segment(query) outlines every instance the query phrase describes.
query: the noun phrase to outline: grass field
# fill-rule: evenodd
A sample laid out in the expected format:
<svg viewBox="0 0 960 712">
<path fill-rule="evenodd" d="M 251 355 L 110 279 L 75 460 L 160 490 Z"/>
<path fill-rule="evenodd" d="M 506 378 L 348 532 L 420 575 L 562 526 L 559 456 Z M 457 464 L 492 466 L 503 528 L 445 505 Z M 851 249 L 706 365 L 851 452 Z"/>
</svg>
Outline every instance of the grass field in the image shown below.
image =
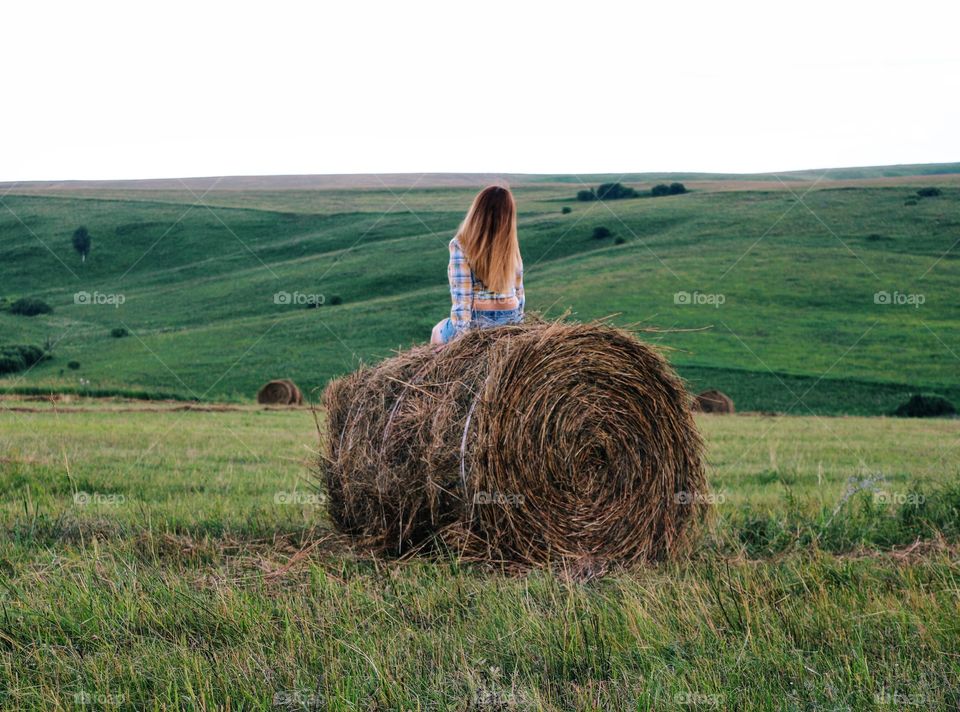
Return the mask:
<svg viewBox="0 0 960 712">
<path fill-rule="evenodd" d="M 693 390 L 718 387 L 733 396 L 741 415 L 697 417 L 707 448 L 712 515 L 690 559 L 582 580 L 561 568 L 519 573 L 461 561 L 453 554 L 406 562 L 375 560 L 332 533 L 313 476 L 319 431 L 310 409 L 264 409 L 251 403 L 257 388 L 271 377 L 293 377 L 312 401 L 330 378 L 425 339 L 448 308 L 446 246 L 474 193 L 477 176 L 326 177 L 0 186 L 0 344 L 50 344 L 52 359 L 0 379 L 0 709 L 656 710 L 675 709 L 783 710 L 959 709 L 960 699 L 960 420 L 881 418 L 914 392 L 937 393 L 960 405 L 960 261 L 960 167 L 939 165 L 801 172 L 780 176 L 646 175 L 586 177 L 588 184 L 620 178 L 642 189 L 659 180 L 688 180 L 690 194 L 599 203 L 576 202 L 576 176 L 515 176 L 529 309 L 581 319 L 608 318 L 663 348 Z M 8 310 L 17 297 L 42 298 L 54 313 L 26 318 Z M 79 224 L 89 227 L 94 249 L 83 263 L 69 238 Z M 919 199 L 916 189 L 939 185 L 941 196 Z M 325 302 L 312 310 L 296 302 L 314 295 Z M 590 237 L 599 225 L 614 232 L 607 240 Z"/>
<path fill-rule="evenodd" d="M 309 410 L 269 411 L 241 405 L 224 412 L 189 412 L 161 403 L 148 412 L 129 412 L 137 403 L 73 401 L 67 404 L 6 400 L 0 421 L 0 706 L 11 709 L 418 709 L 956 709 L 960 696 L 960 566 L 955 542 L 960 526 L 960 421 L 914 421 L 868 418 L 701 416 L 698 421 L 707 441 L 715 516 L 692 561 L 575 583 L 560 571 L 511 576 L 448 559 L 403 563 L 373 561 L 331 537 L 308 473 L 318 435 Z M 882 477 L 854 494 L 849 480 Z"/>
<path fill-rule="evenodd" d="M 335 375 L 424 339 L 449 306 L 445 281 L 446 245 L 471 199 L 473 187 L 418 185 L 404 187 L 299 189 L 184 189 L 7 188 L 0 211 L 0 297 L 42 297 L 54 307 L 54 314 L 28 318 L 0 311 L 0 332 L 5 343 L 54 343 L 54 358 L 23 374 L 0 378 L 0 389 L 143 390 L 209 400 L 248 401 L 267 377 L 292 377 L 310 394 Z M 955 248 L 960 222 L 960 191 L 952 175 L 942 174 L 904 176 L 905 169 L 847 171 L 826 176 L 801 174 L 736 182 L 713 176 L 689 195 L 592 203 L 571 200 L 581 183 L 525 181 L 517 185 L 530 309 L 587 319 L 612 315 L 615 322 L 665 330 L 644 337 L 674 349 L 670 358 L 695 389 L 717 386 L 730 393 L 741 409 L 809 414 L 886 414 L 914 391 L 934 392 L 960 402 L 960 324 L 955 306 L 960 267 Z M 90 228 L 94 249 L 85 264 L 71 248 L 69 235 L 80 223 Z M 924 183 L 942 186 L 943 195 L 906 205 Z M 327 302 L 317 310 L 295 302 L 320 294 Z M 590 238 L 594 227 L 607 226 L 615 235 L 602 241 Z M 110 329 L 123 326 L 132 335 L 111 339 Z"/>
</svg>

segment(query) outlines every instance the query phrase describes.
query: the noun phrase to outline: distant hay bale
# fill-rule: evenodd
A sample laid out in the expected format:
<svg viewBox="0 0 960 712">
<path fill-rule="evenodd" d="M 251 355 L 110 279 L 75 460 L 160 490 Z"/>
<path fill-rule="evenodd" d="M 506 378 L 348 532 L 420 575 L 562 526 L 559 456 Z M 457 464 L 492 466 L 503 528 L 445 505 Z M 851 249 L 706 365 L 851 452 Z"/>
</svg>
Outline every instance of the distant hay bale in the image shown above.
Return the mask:
<svg viewBox="0 0 960 712">
<path fill-rule="evenodd" d="M 260 388 L 257 394 L 257 402 L 261 404 L 286 405 L 303 405 L 303 397 L 301 392 L 294 382 L 288 379 L 280 379 L 278 380 L 272 380 Z"/>
<path fill-rule="evenodd" d="M 529 564 L 563 560 L 589 566 L 657 560 L 682 552 L 706 509 L 702 446 L 681 381 L 659 353 L 630 334 L 602 324 L 540 323 L 471 331 L 442 348 L 420 346 L 330 383 L 322 396 L 328 425 L 320 467 L 333 524 L 375 553 L 399 556 L 431 543 L 474 559 Z"/>
<path fill-rule="evenodd" d="M 729 396 L 718 390 L 707 390 L 696 396 L 694 404 L 694 409 L 698 411 L 706 413 L 725 414 L 733 414 L 735 410 L 733 401 Z"/>
</svg>

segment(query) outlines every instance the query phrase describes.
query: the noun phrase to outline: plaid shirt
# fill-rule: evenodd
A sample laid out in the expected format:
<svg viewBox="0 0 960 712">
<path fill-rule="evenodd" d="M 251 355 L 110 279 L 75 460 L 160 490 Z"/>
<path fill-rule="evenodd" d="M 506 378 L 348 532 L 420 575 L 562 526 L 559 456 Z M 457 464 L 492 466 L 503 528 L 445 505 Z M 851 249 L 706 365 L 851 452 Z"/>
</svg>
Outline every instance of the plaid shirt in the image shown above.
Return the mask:
<svg viewBox="0 0 960 712">
<path fill-rule="evenodd" d="M 522 262 L 518 267 L 515 286 L 506 293 L 498 293 L 487 289 L 479 277 L 474 274 L 460 245 L 458 240 L 455 236 L 449 243 L 450 256 L 448 274 L 452 303 L 450 322 L 457 334 L 471 326 L 473 300 L 504 300 L 516 297 L 519 303 L 518 311 L 523 314 L 525 299 L 522 277 L 523 273 Z"/>
</svg>

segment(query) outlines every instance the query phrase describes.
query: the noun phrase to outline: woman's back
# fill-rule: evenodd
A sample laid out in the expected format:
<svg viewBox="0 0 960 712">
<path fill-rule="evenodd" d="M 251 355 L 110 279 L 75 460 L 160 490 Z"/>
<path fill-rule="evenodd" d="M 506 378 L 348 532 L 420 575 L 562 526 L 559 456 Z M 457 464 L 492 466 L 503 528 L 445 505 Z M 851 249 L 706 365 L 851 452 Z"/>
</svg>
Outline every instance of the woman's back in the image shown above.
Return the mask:
<svg viewBox="0 0 960 712">
<path fill-rule="evenodd" d="M 450 317 L 435 325 L 431 341 L 435 343 L 446 343 L 469 328 L 491 326 L 521 321 L 524 309 L 523 268 L 517 236 L 515 201 L 509 190 L 498 186 L 492 186 L 481 191 L 475 199 L 456 235 L 449 244 L 448 278 L 452 303 Z"/>
<path fill-rule="evenodd" d="M 463 288 L 469 286 L 475 302 L 497 301 L 502 303 L 507 302 L 512 298 L 519 298 L 518 290 L 522 291 L 522 284 L 523 266 L 521 261 L 517 264 L 515 272 L 515 281 L 502 291 L 498 291 L 491 289 L 485 285 L 482 278 L 473 270 L 457 236 L 450 241 L 449 247 L 450 251 L 449 276 L 451 286 L 455 283 Z"/>
</svg>

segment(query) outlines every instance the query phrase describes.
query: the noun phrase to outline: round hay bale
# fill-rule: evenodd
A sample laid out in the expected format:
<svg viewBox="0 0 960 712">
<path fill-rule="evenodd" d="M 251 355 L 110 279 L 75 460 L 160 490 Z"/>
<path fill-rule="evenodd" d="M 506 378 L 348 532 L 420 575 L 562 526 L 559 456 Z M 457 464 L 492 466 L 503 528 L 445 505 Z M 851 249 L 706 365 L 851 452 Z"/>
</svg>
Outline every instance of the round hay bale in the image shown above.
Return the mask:
<svg viewBox="0 0 960 712">
<path fill-rule="evenodd" d="M 600 324 L 534 323 L 471 331 L 443 347 L 420 346 L 330 383 L 323 394 L 328 426 L 320 467 L 333 524 L 372 552 L 399 556 L 430 543 L 475 559 L 530 564 L 558 561 L 625 563 L 663 559 L 683 549 L 705 509 L 702 446 L 682 383 L 659 353 L 627 332 Z"/>
<path fill-rule="evenodd" d="M 280 379 L 278 380 L 272 380 L 260 388 L 257 394 L 257 402 L 261 404 L 286 405 L 302 405 L 303 401 L 303 397 L 301 392 L 294 382 L 288 379 Z"/>
<path fill-rule="evenodd" d="M 733 401 L 729 396 L 718 390 L 706 390 L 695 397 L 694 409 L 701 412 L 720 414 L 733 414 L 735 410 Z"/>
</svg>

